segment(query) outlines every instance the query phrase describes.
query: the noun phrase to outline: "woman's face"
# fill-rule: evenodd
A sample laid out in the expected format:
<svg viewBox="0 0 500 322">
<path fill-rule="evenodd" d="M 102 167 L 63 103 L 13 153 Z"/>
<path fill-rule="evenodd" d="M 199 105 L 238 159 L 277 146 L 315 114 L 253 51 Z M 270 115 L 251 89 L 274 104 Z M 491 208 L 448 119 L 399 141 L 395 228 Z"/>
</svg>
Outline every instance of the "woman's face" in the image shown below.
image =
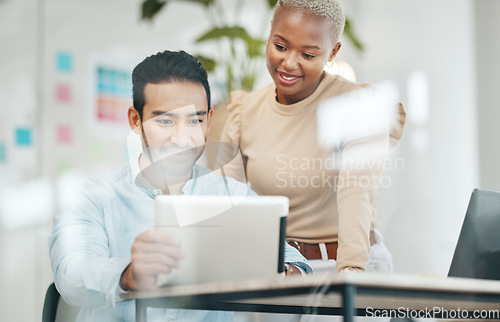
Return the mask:
<svg viewBox="0 0 500 322">
<path fill-rule="evenodd" d="M 277 101 L 282 104 L 292 104 L 302 100 L 312 94 L 319 84 L 323 69 L 328 60 L 333 59 L 340 48 L 340 43 L 334 44 L 330 32 L 331 28 L 327 18 L 319 17 L 304 13 L 294 8 L 283 7 L 273 21 L 266 49 L 267 66 L 277 89 Z"/>
</svg>

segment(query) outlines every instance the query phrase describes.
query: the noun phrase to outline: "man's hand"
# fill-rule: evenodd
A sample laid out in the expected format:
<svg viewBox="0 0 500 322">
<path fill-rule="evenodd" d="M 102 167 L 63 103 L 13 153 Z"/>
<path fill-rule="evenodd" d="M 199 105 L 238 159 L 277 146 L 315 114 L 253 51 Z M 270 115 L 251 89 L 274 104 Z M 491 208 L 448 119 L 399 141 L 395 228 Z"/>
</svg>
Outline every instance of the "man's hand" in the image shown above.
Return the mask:
<svg viewBox="0 0 500 322">
<path fill-rule="evenodd" d="M 136 239 L 131 248 L 131 262 L 121 275 L 120 285 L 123 290 L 147 290 L 155 288 L 158 274 L 168 274 L 175 268 L 181 268 L 180 260 L 184 258 L 184 254 L 176 245 L 174 240 L 166 231 L 158 229 L 153 229 L 140 234 Z"/>
</svg>

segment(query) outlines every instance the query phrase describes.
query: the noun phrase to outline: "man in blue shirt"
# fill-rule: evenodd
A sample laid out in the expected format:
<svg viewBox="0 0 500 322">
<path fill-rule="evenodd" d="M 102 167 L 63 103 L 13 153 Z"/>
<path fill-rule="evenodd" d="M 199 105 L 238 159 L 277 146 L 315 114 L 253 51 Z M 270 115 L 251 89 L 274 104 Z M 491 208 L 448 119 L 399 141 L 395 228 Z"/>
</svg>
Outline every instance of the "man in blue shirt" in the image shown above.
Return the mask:
<svg viewBox="0 0 500 322">
<path fill-rule="evenodd" d="M 210 195 L 256 195 L 248 186 L 231 179 L 218 176 L 195 164 L 203 152 L 213 112 L 210 108 L 210 90 L 205 69 L 197 59 L 186 53 L 165 51 L 148 57 L 133 70 L 133 106 L 128 109 L 128 118 L 131 129 L 142 140 L 142 154 L 124 169 L 90 178 L 80 185 L 77 198 L 60 209 L 55 219 L 55 226 L 50 238 L 50 254 L 56 287 L 66 301 L 81 308 L 77 321 L 135 321 L 135 307 L 133 301 L 121 301 L 119 294 L 131 290 L 147 290 L 155 287 L 158 274 L 167 274 L 174 269 L 181 269 L 183 254 L 167 231 L 153 228 L 154 220 L 154 198 L 161 194 Z M 233 312 L 170 309 L 164 310 L 155 309 L 149 313 L 149 321 L 232 321 Z M 305 259 L 293 248 L 286 245 L 285 262 L 295 267 L 294 272 L 311 272 L 310 268 Z"/>
</svg>

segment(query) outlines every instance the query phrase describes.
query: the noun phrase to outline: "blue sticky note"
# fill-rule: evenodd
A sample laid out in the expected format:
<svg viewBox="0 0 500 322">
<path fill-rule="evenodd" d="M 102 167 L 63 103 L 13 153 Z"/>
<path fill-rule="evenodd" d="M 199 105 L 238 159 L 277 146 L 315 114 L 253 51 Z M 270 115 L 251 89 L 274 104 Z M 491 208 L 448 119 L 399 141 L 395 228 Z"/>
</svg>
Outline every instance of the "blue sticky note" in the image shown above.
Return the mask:
<svg viewBox="0 0 500 322">
<path fill-rule="evenodd" d="M 6 149 L 6 145 L 4 143 L 0 143 L 0 163 L 5 163 L 7 160 Z"/>
<path fill-rule="evenodd" d="M 128 96 L 126 97 L 132 96 L 132 85 L 131 76 L 127 73 L 122 73 L 120 81 L 120 91 L 122 96 Z"/>
<path fill-rule="evenodd" d="M 16 141 L 17 145 L 22 146 L 30 146 L 32 143 L 32 132 L 30 128 L 17 128 L 16 131 Z"/>
<path fill-rule="evenodd" d="M 58 52 L 56 55 L 56 67 L 57 71 L 65 73 L 68 73 L 72 72 L 73 68 L 73 57 L 70 53 L 66 52 Z"/>
</svg>

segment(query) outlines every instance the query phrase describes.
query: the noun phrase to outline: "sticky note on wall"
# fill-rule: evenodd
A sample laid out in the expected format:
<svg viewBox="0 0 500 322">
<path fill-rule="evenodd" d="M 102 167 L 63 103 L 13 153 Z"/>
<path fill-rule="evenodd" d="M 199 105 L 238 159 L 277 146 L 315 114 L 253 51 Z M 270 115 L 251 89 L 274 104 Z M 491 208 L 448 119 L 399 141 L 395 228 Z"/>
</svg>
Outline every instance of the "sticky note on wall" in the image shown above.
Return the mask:
<svg viewBox="0 0 500 322">
<path fill-rule="evenodd" d="M 66 52 L 61 51 L 56 53 L 56 61 L 55 63 L 57 72 L 67 73 L 71 73 L 73 70 L 73 55 L 67 52 Z"/>
<path fill-rule="evenodd" d="M 98 121 L 109 122 L 127 125 L 127 107 L 133 104 L 130 99 L 132 86 L 131 81 L 131 72 L 127 69 L 121 68 L 117 68 L 114 66 L 98 65 L 96 68 L 96 77 L 97 75 L 96 83 L 97 95 L 95 99 L 96 105 L 96 109 L 95 114 Z"/>
<path fill-rule="evenodd" d="M 57 134 L 57 142 L 62 145 L 68 145 L 72 144 L 73 140 L 73 130 L 71 126 L 66 124 L 62 124 L 57 127 L 56 132 L 57 130 L 56 136 Z"/>
<path fill-rule="evenodd" d="M 108 154 L 108 147 L 106 143 L 101 141 L 92 141 L 91 148 L 91 153 L 94 160 L 103 160 L 107 158 Z"/>
<path fill-rule="evenodd" d="M 62 160 L 58 160 L 57 165 L 57 173 L 61 173 L 69 170 L 73 168 L 73 164 L 71 161 L 64 159 L 60 159 Z"/>
<path fill-rule="evenodd" d="M 29 128 L 25 127 L 24 127 L 17 128 L 15 132 L 16 144 L 20 146 L 31 146 L 32 144 L 32 130 Z"/>
<path fill-rule="evenodd" d="M 56 101 L 60 103 L 70 103 L 72 100 L 72 94 L 71 87 L 67 84 L 59 83 L 61 84 L 56 84 L 55 92 L 56 96 Z"/>
</svg>

